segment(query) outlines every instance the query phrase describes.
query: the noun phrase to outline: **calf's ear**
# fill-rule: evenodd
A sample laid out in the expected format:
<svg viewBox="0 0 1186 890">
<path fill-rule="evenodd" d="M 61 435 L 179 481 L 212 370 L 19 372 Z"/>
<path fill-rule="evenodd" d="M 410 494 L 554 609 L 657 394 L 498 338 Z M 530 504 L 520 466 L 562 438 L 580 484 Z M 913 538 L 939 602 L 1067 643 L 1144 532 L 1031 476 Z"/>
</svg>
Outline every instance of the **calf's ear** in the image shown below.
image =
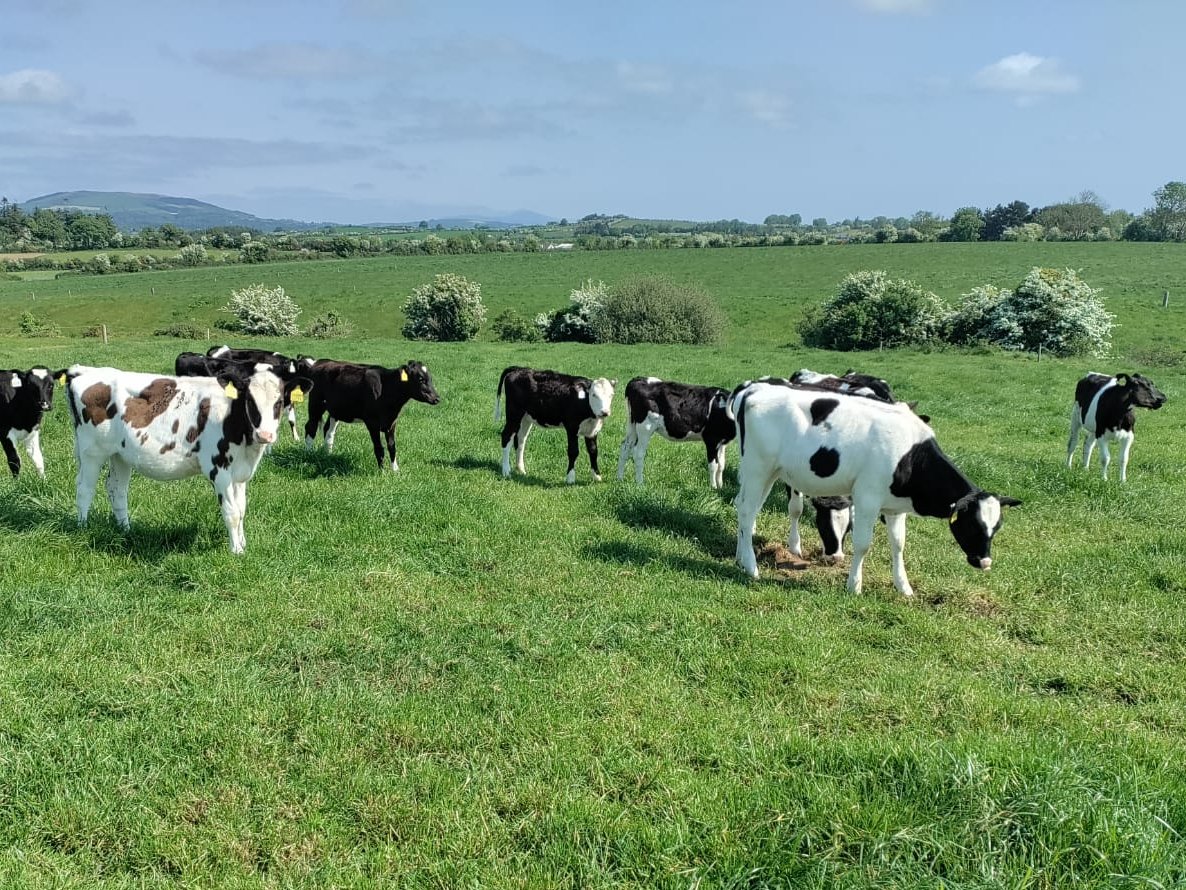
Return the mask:
<svg viewBox="0 0 1186 890">
<path fill-rule="evenodd" d="M 1117 381 L 1121 383 L 1126 386 L 1130 384 L 1131 380 L 1129 374 L 1122 372 L 1115 375 Z"/>
<path fill-rule="evenodd" d="M 298 403 L 303 400 L 304 396 L 311 390 L 313 383 L 309 378 L 303 377 L 293 377 L 284 382 L 284 392 L 291 402 Z"/>
<path fill-rule="evenodd" d="M 1019 506 L 1023 503 L 1021 500 L 1008 496 L 1002 495 L 998 495 L 997 498 L 1000 503 L 1004 506 Z"/>
<path fill-rule="evenodd" d="M 234 375 L 226 373 L 221 373 L 216 375 L 216 380 L 223 389 L 226 396 L 232 400 L 237 399 L 241 391 L 246 390 L 246 383 Z"/>
</svg>

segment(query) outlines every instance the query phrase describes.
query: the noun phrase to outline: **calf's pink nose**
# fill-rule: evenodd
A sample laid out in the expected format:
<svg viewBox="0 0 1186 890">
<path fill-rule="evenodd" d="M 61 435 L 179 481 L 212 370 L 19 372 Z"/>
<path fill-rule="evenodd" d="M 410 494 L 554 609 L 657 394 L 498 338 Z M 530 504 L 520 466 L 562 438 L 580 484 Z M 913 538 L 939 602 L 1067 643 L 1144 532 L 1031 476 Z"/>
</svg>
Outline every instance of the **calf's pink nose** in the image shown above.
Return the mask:
<svg viewBox="0 0 1186 890">
<path fill-rule="evenodd" d="M 256 437 L 259 442 L 266 444 L 270 444 L 274 442 L 275 438 L 275 433 L 270 431 L 262 430 L 256 430 Z"/>
<path fill-rule="evenodd" d="M 989 557 L 981 558 L 979 565 L 981 569 L 986 570 L 990 569 L 993 560 Z"/>
</svg>

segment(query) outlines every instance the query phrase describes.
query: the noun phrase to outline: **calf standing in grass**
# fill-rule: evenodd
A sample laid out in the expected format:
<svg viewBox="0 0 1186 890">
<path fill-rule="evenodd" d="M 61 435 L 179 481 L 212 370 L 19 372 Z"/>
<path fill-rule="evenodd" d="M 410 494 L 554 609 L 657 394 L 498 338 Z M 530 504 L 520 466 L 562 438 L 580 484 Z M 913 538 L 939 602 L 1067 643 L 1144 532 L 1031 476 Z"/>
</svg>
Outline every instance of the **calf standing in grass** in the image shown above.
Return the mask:
<svg viewBox="0 0 1186 890">
<path fill-rule="evenodd" d="M 502 475 L 507 478 L 511 476 L 510 451 L 513 443 L 516 450 L 516 463 L 519 473 L 525 473 L 524 460 L 525 443 L 533 425 L 548 427 L 564 426 L 568 439 L 568 465 L 566 483 L 575 483 L 575 465 L 579 452 L 578 435 L 584 438 L 594 480 L 600 481 L 597 437 L 605 419 L 610 415 L 616 381 L 603 378 L 592 379 L 564 374 L 549 370 L 539 370 L 521 367 L 508 367 L 500 375 L 494 406 L 494 421 L 499 421 L 502 393 L 506 392 L 506 419 L 502 434 Z"/>
<path fill-rule="evenodd" d="M 216 377 L 170 377 L 75 365 L 67 371 L 69 403 L 75 430 L 75 454 L 78 465 L 76 489 L 79 523 L 85 525 L 102 466 L 109 465 L 106 488 L 117 524 L 129 528 L 128 489 L 133 469 L 156 480 L 178 479 L 201 474 L 209 478 L 217 496 L 233 554 L 245 552 L 244 522 L 247 487 L 267 446 L 275 441 L 284 394 L 309 385 L 309 380 L 297 377 L 283 383 L 267 364 L 246 368 L 230 365 Z"/>
<path fill-rule="evenodd" d="M 415 360 L 396 368 L 323 359 L 312 361 L 303 358 L 297 364 L 300 373 L 309 375 L 314 384 L 309 400 L 309 417 L 305 429 L 307 450 L 313 446 L 322 415 L 327 415 L 323 435 L 327 451 L 332 451 L 338 422 L 363 421 L 370 434 L 378 467 L 384 468 L 384 452 L 379 433 L 384 434 L 392 472 L 399 470 L 396 450 L 395 427 L 403 407 L 412 399 L 436 406 L 440 401 L 427 366 Z"/>
<path fill-rule="evenodd" d="M 1016 499 L 987 493 L 970 482 L 940 449 L 930 428 L 903 403 L 885 404 L 868 399 L 829 395 L 761 382 L 739 390 L 730 399 L 730 409 L 736 418 L 741 456 L 739 473 L 737 561 L 751 577 L 758 574 L 752 539 L 756 518 L 774 482 L 779 480 L 811 497 L 851 496 L 853 504 L 853 558 L 847 586 L 853 592 L 861 591 L 864 559 L 871 544 L 878 514 L 884 515 L 889 536 L 895 588 L 905 596 L 913 593 L 905 572 L 903 556 L 907 514 L 945 518 L 969 564 L 982 570 L 991 567 L 991 541 L 1001 524 L 1002 506 L 1020 504 Z"/>
<path fill-rule="evenodd" d="M 54 382 L 64 371 L 53 372 L 39 367 L 27 371 L 17 370 L 0 370 L 0 439 L 12 476 L 18 477 L 22 462 L 15 446 L 22 443 L 38 474 L 44 479 L 44 461 L 40 446 L 40 425 L 45 412 L 52 409 Z"/>
<path fill-rule="evenodd" d="M 706 449 L 710 486 L 716 490 L 722 487 L 727 444 L 736 436 L 735 424 L 726 411 L 727 392 L 719 388 L 663 381 L 653 377 L 636 377 L 628 382 L 625 392 L 628 410 L 626 433 L 620 450 L 617 477 L 623 480 L 628 460 L 633 459 L 636 483 L 642 484 L 645 458 L 651 436 L 656 433 L 672 442 L 702 441 Z"/>
<path fill-rule="evenodd" d="M 1100 446 L 1102 475 L 1106 481 L 1111 457 L 1109 444 L 1112 439 L 1121 441 L 1120 464 L 1120 482 L 1126 482 L 1126 471 L 1134 436 L 1135 406 L 1156 410 L 1165 403 L 1166 397 L 1149 379 L 1139 374 L 1119 374 L 1114 377 L 1092 372 L 1078 381 L 1071 416 L 1070 436 L 1067 447 L 1067 468 L 1071 467 L 1081 430 L 1086 430 L 1082 463 L 1087 468 L 1096 445 Z"/>
</svg>

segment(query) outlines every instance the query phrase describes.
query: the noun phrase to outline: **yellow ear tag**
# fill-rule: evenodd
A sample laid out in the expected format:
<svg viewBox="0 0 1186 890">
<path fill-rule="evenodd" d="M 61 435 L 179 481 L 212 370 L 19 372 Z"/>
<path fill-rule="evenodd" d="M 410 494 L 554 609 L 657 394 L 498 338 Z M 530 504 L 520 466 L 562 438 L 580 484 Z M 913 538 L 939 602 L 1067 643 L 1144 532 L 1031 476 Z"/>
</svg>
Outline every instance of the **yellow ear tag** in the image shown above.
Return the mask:
<svg viewBox="0 0 1186 890">
<path fill-rule="evenodd" d="M 955 524 L 958 517 L 958 513 L 953 512 L 950 517 L 949 524 Z"/>
<path fill-rule="evenodd" d="M 229 399 L 236 399 L 238 396 L 238 391 L 232 382 L 228 382 L 224 388 L 224 392 Z"/>
<path fill-rule="evenodd" d="M 58 376 L 57 381 L 59 386 L 64 386 L 67 380 L 67 376 L 64 372 Z"/>
<path fill-rule="evenodd" d="M 303 401 L 304 395 L 302 389 L 299 387 L 295 387 L 290 394 L 290 401 L 293 403 L 299 403 Z"/>
<path fill-rule="evenodd" d="M 400 378 L 401 382 L 407 382 L 409 378 L 408 374 L 406 370 L 401 368 L 400 373 Z"/>
</svg>

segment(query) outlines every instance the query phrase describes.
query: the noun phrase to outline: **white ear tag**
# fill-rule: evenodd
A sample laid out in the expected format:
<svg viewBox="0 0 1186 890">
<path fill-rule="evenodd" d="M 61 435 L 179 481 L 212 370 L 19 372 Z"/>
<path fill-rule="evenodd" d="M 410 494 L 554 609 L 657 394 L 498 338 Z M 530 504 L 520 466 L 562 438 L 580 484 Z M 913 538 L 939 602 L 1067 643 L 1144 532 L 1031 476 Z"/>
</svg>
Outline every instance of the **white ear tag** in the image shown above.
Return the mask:
<svg viewBox="0 0 1186 890">
<path fill-rule="evenodd" d="M 14 389 L 22 387 L 22 382 L 17 374 L 13 374 L 11 382 L 11 385 Z"/>
<path fill-rule="evenodd" d="M 578 389 L 578 399 L 583 400 L 587 398 L 586 393 L 584 389 Z"/>
</svg>

